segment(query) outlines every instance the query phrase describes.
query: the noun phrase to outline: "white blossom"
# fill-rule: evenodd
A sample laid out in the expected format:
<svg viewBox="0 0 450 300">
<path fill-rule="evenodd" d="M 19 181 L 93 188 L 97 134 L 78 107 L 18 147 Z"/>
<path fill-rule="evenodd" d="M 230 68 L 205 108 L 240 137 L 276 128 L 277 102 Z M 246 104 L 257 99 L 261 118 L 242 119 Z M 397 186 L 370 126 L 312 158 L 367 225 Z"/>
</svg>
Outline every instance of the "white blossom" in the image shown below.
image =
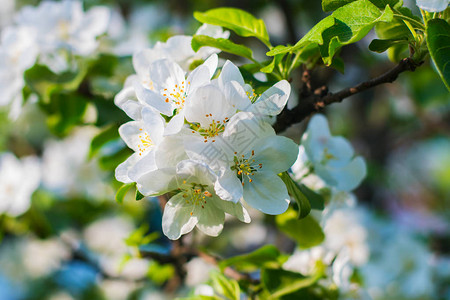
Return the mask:
<svg viewBox="0 0 450 300">
<path fill-rule="evenodd" d="M 222 230 L 225 217 L 225 212 L 235 216 L 240 220 L 247 223 L 250 222 L 250 218 L 246 210 L 238 203 L 234 203 L 220 199 L 216 194 L 214 190 L 214 183 L 218 176 L 205 164 L 188 160 L 183 160 L 174 168 L 159 169 L 144 175 L 137 180 L 137 188 L 145 195 L 152 195 L 163 194 L 170 191 L 177 192 L 167 203 L 164 209 L 162 224 L 164 234 L 171 239 L 177 239 L 182 235 L 191 231 L 195 226 L 204 233 L 211 236 L 218 236 Z"/>
<path fill-rule="evenodd" d="M 303 134 L 301 145 L 304 149 L 309 161 L 312 165 L 314 172 L 325 181 L 328 185 L 333 186 L 341 190 L 348 191 L 352 190 L 357 187 L 366 175 L 366 164 L 361 156 L 354 157 L 354 150 L 350 143 L 344 138 L 339 136 L 335 137 L 331 136 L 326 118 L 319 114 L 312 117 L 308 125 L 307 131 Z M 299 158 L 299 164 L 301 164 L 301 158 Z"/>
<path fill-rule="evenodd" d="M 422 9 L 431 12 L 437 12 L 444 11 L 448 6 L 450 2 L 450 0 L 416 0 L 417 6 Z"/>
<path fill-rule="evenodd" d="M 0 154 L 0 214 L 5 214 L 13 216 L 19 216 L 28 210 L 31 204 L 31 197 L 33 193 L 38 187 L 40 183 L 41 175 L 40 163 L 37 157 L 31 156 L 18 159 L 12 153 L 7 152 Z"/>
</svg>

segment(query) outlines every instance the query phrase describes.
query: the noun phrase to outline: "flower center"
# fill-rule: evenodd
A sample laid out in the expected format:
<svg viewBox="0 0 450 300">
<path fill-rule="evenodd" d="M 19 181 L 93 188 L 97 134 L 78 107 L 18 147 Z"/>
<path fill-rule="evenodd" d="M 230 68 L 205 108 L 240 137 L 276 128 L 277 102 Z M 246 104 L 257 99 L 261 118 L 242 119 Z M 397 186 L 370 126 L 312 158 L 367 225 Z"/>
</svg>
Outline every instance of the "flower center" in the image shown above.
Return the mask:
<svg viewBox="0 0 450 300">
<path fill-rule="evenodd" d="M 329 160 L 334 160 L 332 159 L 336 160 L 337 159 L 333 154 L 329 152 L 328 148 L 325 148 L 323 154 L 323 158 L 321 162 L 322 165 L 323 163 L 323 165 L 327 164 Z"/>
<path fill-rule="evenodd" d="M 192 209 L 190 213 L 191 217 L 193 215 L 193 211 L 196 206 L 198 206 L 204 209 L 207 202 L 207 198 L 212 198 L 212 193 L 205 189 L 208 186 L 204 185 L 195 183 L 187 183 L 184 180 L 183 183 L 179 189 L 182 194 L 182 196 L 185 200 L 185 204 L 192 205 Z"/>
<path fill-rule="evenodd" d="M 175 105 L 177 109 L 181 109 L 184 108 L 185 103 L 187 95 L 186 92 L 186 85 L 184 80 L 180 85 L 176 84 L 172 87 L 168 89 L 168 88 L 163 89 L 163 93 L 162 93 L 165 98 L 165 102 L 169 103 L 170 102 L 171 102 Z M 186 84 L 190 85 L 190 81 Z"/>
<path fill-rule="evenodd" d="M 231 168 L 232 170 L 236 170 L 238 178 L 241 180 L 243 186 L 245 177 L 247 177 L 249 182 L 253 182 L 253 179 L 249 176 L 253 176 L 258 170 L 262 168 L 262 164 L 261 163 L 257 163 L 255 159 L 254 160 L 255 153 L 252 149 L 251 154 L 247 159 L 244 154 L 239 157 L 240 156 L 236 156 L 237 152 L 235 152 L 234 160 L 234 164 Z"/>
<path fill-rule="evenodd" d="M 143 132 L 140 135 L 139 133 L 138 140 L 139 140 L 138 147 L 139 155 L 141 156 L 145 153 L 149 151 L 154 145 L 154 144 L 147 132 L 144 132 L 142 128 L 138 129 Z"/>
<path fill-rule="evenodd" d="M 253 104 L 260 95 L 256 94 L 254 89 L 250 90 L 252 91 L 247 91 L 246 94 L 249 99 Z"/>
<path fill-rule="evenodd" d="M 212 118 L 209 124 L 209 127 L 202 127 L 197 123 L 195 123 L 191 124 L 191 128 L 195 130 L 192 131 L 194 134 L 196 130 L 200 135 L 204 137 L 204 142 L 206 143 L 209 139 L 213 139 L 210 141 L 215 142 L 215 138 L 225 130 L 225 126 L 229 119 L 230 118 L 226 117 L 221 121 L 212 119 L 213 115 L 211 114 L 204 115 L 208 118 Z"/>
<path fill-rule="evenodd" d="M 66 20 L 60 20 L 58 23 L 57 27 L 58 33 L 61 39 L 64 40 L 68 40 L 70 35 L 69 36 L 70 27 L 70 23 Z"/>
</svg>

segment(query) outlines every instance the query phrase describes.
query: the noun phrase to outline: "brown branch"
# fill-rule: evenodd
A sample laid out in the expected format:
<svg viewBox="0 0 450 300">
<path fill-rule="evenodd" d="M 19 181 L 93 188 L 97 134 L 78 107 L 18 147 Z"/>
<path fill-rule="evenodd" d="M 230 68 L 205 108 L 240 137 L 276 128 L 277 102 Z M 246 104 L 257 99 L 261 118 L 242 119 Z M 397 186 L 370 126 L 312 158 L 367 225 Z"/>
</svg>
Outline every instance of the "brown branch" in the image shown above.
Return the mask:
<svg viewBox="0 0 450 300">
<path fill-rule="evenodd" d="M 383 74 L 377 77 L 359 84 L 353 87 L 346 88 L 336 93 L 329 93 L 325 86 L 312 90 L 310 86 L 307 92 L 302 91 L 300 95 L 299 104 L 291 110 L 284 109 L 280 115 L 278 115 L 274 128 L 277 133 L 282 132 L 290 126 L 300 122 L 310 115 L 323 109 L 324 107 L 333 103 L 339 102 L 348 97 L 384 83 L 391 83 L 396 80 L 401 73 L 407 71 L 413 71 L 422 63 L 416 63 L 410 58 L 405 58 L 398 63 L 395 67 Z"/>
</svg>

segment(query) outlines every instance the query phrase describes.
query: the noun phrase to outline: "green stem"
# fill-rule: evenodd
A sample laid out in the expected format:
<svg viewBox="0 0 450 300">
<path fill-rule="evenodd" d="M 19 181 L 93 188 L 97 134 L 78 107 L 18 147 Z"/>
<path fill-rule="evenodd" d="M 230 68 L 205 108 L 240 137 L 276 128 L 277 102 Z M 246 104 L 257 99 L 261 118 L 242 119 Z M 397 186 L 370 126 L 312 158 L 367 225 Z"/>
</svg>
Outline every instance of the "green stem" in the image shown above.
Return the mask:
<svg viewBox="0 0 450 300">
<path fill-rule="evenodd" d="M 295 56 L 287 72 L 288 77 L 289 75 L 293 70 L 300 56 L 301 51 L 298 51 Z"/>
<path fill-rule="evenodd" d="M 418 29 L 422 31 L 425 31 L 425 25 L 420 22 L 412 18 L 402 15 L 398 14 L 394 14 L 394 18 L 395 17 L 404 21 L 406 21 L 410 23 L 411 24 L 415 25 L 417 28 Z"/>
<path fill-rule="evenodd" d="M 407 26 L 414 38 L 417 44 L 419 42 L 417 34 L 415 30 L 411 24 L 406 20 L 402 20 L 406 26 Z"/>
</svg>

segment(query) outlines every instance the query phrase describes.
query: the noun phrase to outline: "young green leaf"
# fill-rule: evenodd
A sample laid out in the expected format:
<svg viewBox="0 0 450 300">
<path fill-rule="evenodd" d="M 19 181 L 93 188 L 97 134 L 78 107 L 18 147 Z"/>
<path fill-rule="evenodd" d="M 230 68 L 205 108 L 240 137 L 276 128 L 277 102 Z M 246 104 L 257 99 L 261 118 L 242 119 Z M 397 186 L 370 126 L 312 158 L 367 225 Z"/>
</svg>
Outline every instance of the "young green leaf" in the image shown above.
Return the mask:
<svg viewBox="0 0 450 300">
<path fill-rule="evenodd" d="M 227 266 L 232 266 L 238 270 L 249 272 L 260 268 L 265 265 L 278 265 L 278 258 L 280 254 L 279 250 L 275 246 L 271 245 L 266 245 L 250 253 L 229 258 L 220 262 L 219 266 L 223 271 Z"/>
<path fill-rule="evenodd" d="M 316 220 L 310 215 L 304 218 L 299 220 L 297 217 L 297 213 L 292 209 L 288 209 L 288 211 L 280 215 L 276 215 L 276 223 L 279 229 L 287 235 L 298 243 L 299 247 L 304 248 L 309 248 L 315 246 L 319 244 L 323 241 L 325 237 L 323 232 L 320 226 Z"/>
<path fill-rule="evenodd" d="M 406 39 L 399 39 L 401 40 L 395 39 L 373 39 L 369 46 L 369 50 L 380 53 L 384 52 L 389 49 L 389 48 L 399 44 L 408 44 L 408 40 Z"/>
<path fill-rule="evenodd" d="M 356 1 L 357 0 L 322 0 L 322 8 L 325 12 L 332 11 L 333 11 L 349 3 Z M 392 7 L 392 8 L 403 5 L 403 0 L 370 0 L 370 2 L 374 4 L 376 6 L 381 9 L 383 9 L 388 5 Z"/>
<path fill-rule="evenodd" d="M 269 291 L 271 295 L 268 299 L 280 299 L 280 297 L 291 294 L 299 290 L 306 288 L 315 284 L 320 277 L 319 276 L 307 277 L 304 276 L 299 273 L 288 271 L 281 269 L 276 269 L 266 268 L 262 270 L 261 276 L 261 280 L 265 288 Z M 302 299 L 311 299 L 308 297 L 302 297 Z"/>
<path fill-rule="evenodd" d="M 428 21 L 426 31 L 426 38 L 429 51 L 432 59 L 437 69 L 442 80 L 449 91 L 450 91 L 450 25 L 445 20 L 439 19 L 433 19 Z"/>
<path fill-rule="evenodd" d="M 128 191 L 133 187 L 135 187 L 136 184 L 134 182 L 132 183 L 124 184 L 120 187 L 115 196 L 115 199 L 117 203 L 122 204 L 125 196 Z"/>
<path fill-rule="evenodd" d="M 233 42 L 227 39 L 221 38 L 213 38 L 209 36 L 203 35 L 194 35 L 191 44 L 193 50 L 197 52 L 201 47 L 207 46 L 216 48 L 221 50 L 225 52 L 240 56 L 253 60 L 253 55 L 252 50 L 245 46 L 233 43 Z"/>
<path fill-rule="evenodd" d="M 145 196 L 136 189 L 136 193 L 135 197 L 136 201 L 142 200 Z"/>
<path fill-rule="evenodd" d="M 240 290 L 238 282 L 236 280 L 230 279 L 221 274 L 216 272 L 217 273 L 212 273 L 211 278 L 212 276 L 212 285 L 214 289 L 217 293 L 222 295 L 226 297 L 226 299 L 235 300 L 239 300 L 240 298 Z"/>
<path fill-rule="evenodd" d="M 297 204 L 298 208 L 298 218 L 300 219 L 305 217 L 309 214 L 311 209 L 311 205 L 308 199 L 304 193 L 302 191 L 298 185 L 290 176 L 287 172 L 285 172 L 279 175 L 281 179 L 282 179 L 286 186 L 289 194 L 294 198 Z"/>
<path fill-rule="evenodd" d="M 303 184 L 299 184 L 298 186 L 302 193 L 306 196 L 310 203 L 312 209 L 323 210 L 324 208 L 324 199 L 321 195 L 310 189 L 305 185 Z"/>
<path fill-rule="evenodd" d="M 246 37 L 255 37 L 262 41 L 266 46 L 271 47 L 266 27 L 263 20 L 255 18 L 253 15 L 240 9 L 234 8 L 215 8 L 217 9 L 212 9 L 205 12 L 194 12 L 194 18 L 201 22 L 224 27 L 234 31 L 238 35 Z"/>
</svg>

